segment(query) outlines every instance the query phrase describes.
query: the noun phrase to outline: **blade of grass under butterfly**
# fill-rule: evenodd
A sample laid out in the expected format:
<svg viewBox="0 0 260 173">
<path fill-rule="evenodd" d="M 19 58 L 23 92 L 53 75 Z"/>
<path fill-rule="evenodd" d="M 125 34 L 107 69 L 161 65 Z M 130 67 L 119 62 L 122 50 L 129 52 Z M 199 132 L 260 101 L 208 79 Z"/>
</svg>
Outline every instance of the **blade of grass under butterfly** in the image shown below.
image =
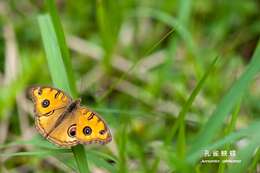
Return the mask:
<svg viewBox="0 0 260 173">
<path fill-rule="evenodd" d="M 76 88 L 76 83 L 74 75 L 71 61 L 68 47 L 67 46 L 64 31 L 63 31 L 61 22 L 56 8 L 55 1 L 53 0 L 47 0 L 46 2 L 47 8 L 51 18 L 56 35 L 58 44 L 59 44 L 60 50 L 65 68 L 67 73 L 66 73 L 68 77 L 68 81 L 70 86 L 71 95 L 74 97 L 78 96 L 77 95 Z"/>
<path fill-rule="evenodd" d="M 42 38 L 46 54 L 47 61 L 49 69 L 53 84 L 57 87 L 61 88 L 65 91 L 69 93 L 71 93 L 71 91 L 68 78 L 66 74 L 66 70 L 63 61 L 58 42 L 57 41 L 56 35 L 49 15 L 42 15 L 38 17 L 39 24 Z"/>
<path fill-rule="evenodd" d="M 64 68 L 66 73 L 67 79 L 67 84 L 65 83 L 62 84 L 65 85 L 69 86 L 70 92 L 68 91 L 73 97 L 77 96 L 76 88 L 76 84 L 73 71 L 71 62 L 68 48 L 66 44 L 66 41 L 64 33 L 58 14 L 55 4 L 56 3 L 52 0 L 47 0 L 46 2 L 48 10 L 50 14 L 55 32 L 56 34 L 56 38 L 59 45 L 62 57 L 63 62 L 65 66 Z M 79 145 L 72 148 L 74 155 L 79 167 L 80 171 L 80 172 L 87 171 L 88 169 L 87 165 L 87 161 L 84 150 L 84 147 L 83 147 Z M 77 158 L 84 158 L 86 159 L 80 160 Z M 82 165 L 86 165 L 87 166 L 82 166 Z"/>
<path fill-rule="evenodd" d="M 85 150 L 83 146 L 84 145 L 78 145 L 74 147 L 72 147 L 72 151 L 73 153 L 78 166 L 79 172 L 82 173 L 88 173 L 90 172 L 88 167 L 87 156 L 85 152 Z"/>
<path fill-rule="evenodd" d="M 195 152 L 199 150 L 204 146 L 205 146 L 210 143 L 210 142 L 214 137 L 218 130 L 220 130 L 223 123 L 225 119 L 229 114 L 230 112 L 243 95 L 245 91 L 246 90 L 256 74 L 259 72 L 260 68 L 260 42 L 258 42 L 258 46 L 255 50 L 253 57 L 246 70 L 241 76 L 235 83 L 217 106 L 215 110 L 196 138 L 195 139 L 193 145 L 191 149 L 191 153 Z"/>
<path fill-rule="evenodd" d="M 47 57 L 48 66 L 50 71 L 51 77 L 53 82 L 56 87 L 64 89 L 68 93 L 72 94 L 70 85 L 66 71 L 66 68 L 63 62 L 62 56 L 55 32 L 49 15 L 43 15 L 38 18 L 41 33 L 44 46 Z M 71 148 L 78 166 L 79 172 L 83 173 L 90 172 L 88 166 L 87 160 L 84 148 L 81 144 Z"/>
</svg>

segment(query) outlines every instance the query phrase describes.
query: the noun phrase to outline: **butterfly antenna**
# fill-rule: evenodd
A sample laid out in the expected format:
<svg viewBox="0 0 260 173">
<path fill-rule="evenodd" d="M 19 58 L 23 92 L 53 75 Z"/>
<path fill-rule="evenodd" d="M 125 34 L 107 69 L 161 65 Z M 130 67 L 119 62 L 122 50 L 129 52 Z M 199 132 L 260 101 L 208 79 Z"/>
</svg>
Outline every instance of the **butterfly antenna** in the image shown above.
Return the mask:
<svg viewBox="0 0 260 173">
<path fill-rule="evenodd" d="M 79 92 L 82 92 L 83 90 L 83 79 L 81 78 L 79 82 Z"/>
</svg>

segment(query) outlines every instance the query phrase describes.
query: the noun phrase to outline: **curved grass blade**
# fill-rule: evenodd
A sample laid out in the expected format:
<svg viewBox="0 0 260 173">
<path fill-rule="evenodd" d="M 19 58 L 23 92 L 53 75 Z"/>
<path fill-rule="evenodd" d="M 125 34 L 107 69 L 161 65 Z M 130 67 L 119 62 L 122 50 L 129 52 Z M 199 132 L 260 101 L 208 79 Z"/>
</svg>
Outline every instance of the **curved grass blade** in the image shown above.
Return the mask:
<svg viewBox="0 0 260 173">
<path fill-rule="evenodd" d="M 216 57 L 212 62 L 208 69 L 195 88 L 192 92 L 190 96 L 177 117 L 179 117 L 178 118 L 176 122 L 172 127 L 169 132 L 168 138 L 166 140 L 166 144 L 170 144 L 178 128 L 179 128 L 178 143 L 179 153 L 182 158 L 183 158 L 185 154 L 185 150 L 186 150 L 184 146 L 186 145 L 185 142 L 185 128 L 184 130 L 185 122 L 185 117 L 188 111 L 192 104 L 202 87 L 210 73 L 214 68 L 214 66 L 217 61 L 218 57 Z"/>
<path fill-rule="evenodd" d="M 47 59 L 49 69 L 53 84 L 57 87 L 61 88 L 65 91 L 69 93 L 71 93 L 71 91 L 68 78 L 65 67 L 63 61 L 56 35 L 49 15 L 42 15 L 38 17 L 38 20 L 43 41 Z"/>
<path fill-rule="evenodd" d="M 248 173 L 254 173 L 257 168 L 258 162 L 259 164 L 260 156 L 260 149 L 258 148 L 253 160 L 250 166 L 249 165 Z"/>
<path fill-rule="evenodd" d="M 95 152 L 89 152 L 88 150 L 88 155 L 91 159 L 90 161 L 99 167 L 114 173 L 118 172 L 115 166 L 114 165 L 109 163 L 109 161 L 113 161 L 114 163 L 114 159 L 110 160 L 111 158 L 110 156 L 108 157 L 105 156 L 105 158 L 103 154 Z"/>
<path fill-rule="evenodd" d="M 256 120 L 256 121 L 252 123 L 246 128 L 240 130 L 236 132 L 231 133 L 222 139 L 212 144 L 208 144 L 202 147 L 201 148 L 201 149 L 194 152 L 190 154 L 187 158 L 187 162 L 191 163 L 192 164 L 196 162 L 202 155 L 202 152 L 204 149 L 209 150 L 213 150 L 221 147 L 227 145 L 225 144 L 230 144 L 235 142 L 242 138 L 248 137 L 252 139 L 255 139 L 255 133 L 255 132 L 260 130 L 260 120 Z M 257 140 L 259 140 L 260 139 L 256 139 Z"/>
<path fill-rule="evenodd" d="M 226 136 L 227 135 L 232 132 L 235 128 L 237 120 L 241 105 L 241 100 L 237 105 L 233 113 L 232 113 L 230 122 L 226 128 L 225 131 L 226 131 L 224 135 Z M 226 165 L 225 163 L 221 162 L 218 169 L 218 173 L 224 173 Z M 231 147 L 230 143 L 229 145 L 228 143 L 224 148 L 225 150 L 229 150 Z"/>
<path fill-rule="evenodd" d="M 60 21 L 59 17 L 54 0 L 47 0 L 46 2 L 48 11 L 50 15 L 53 25 L 56 35 L 58 44 L 59 44 L 60 49 L 62 57 L 64 63 L 68 78 L 68 82 L 69 82 L 71 94 L 73 97 L 77 97 L 76 87 L 76 83 L 73 70 L 69 52 L 69 50 L 67 46 L 64 32 L 62 28 L 62 25 Z"/>
<path fill-rule="evenodd" d="M 194 143 L 191 149 L 191 153 L 201 150 L 202 147 L 208 145 L 210 142 L 221 128 L 222 125 L 225 119 L 233 108 L 241 98 L 256 74 L 259 72 L 260 68 L 260 42 L 258 42 L 258 46 L 255 50 L 253 57 L 246 70 L 236 82 L 226 95 L 225 95 L 221 101 L 217 106 L 210 118 L 200 132 L 194 141 Z"/>
<path fill-rule="evenodd" d="M 250 162 L 251 164 L 251 159 L 250 159 L 253 155 L 257 148 L 259 147 L 260 137 L 259 135 L 256 135 L 256 136 L 246 147 L 239 151 L 238 155 L 237 156 L 235 159 L 237 160 L 241 160 L 241 163 L 239 164 L 234 164 L 229 168 L 228 173 L 242 173 L 247 172 L 248 166 Z"/>
<path fill-rule="evenodd" d="M 55 32 L 49 15 L 42 15 L 44 16 L 39 16 L 38 20 L 39 22 L 41 33 L 44 45 L 45 51 L 47 55 L 48 66 L 50 71 L 51 77 L 53 82 L 56 87 L 64 89 L 68 93 L 72 94 L 72 92 L 71 88 L 73 88 L 70 84 L 68 77 L 66 68 L 63 62 L 62 56 Z M 72 147 L 72 151 L 76 160 L 78 167 L 78 168 L 81 173 L 85 173 L 90 172 L 88 166 L 87 160 L 84 148 L 82 145 L 78 145 L 74 147 Z"/>
</svg>

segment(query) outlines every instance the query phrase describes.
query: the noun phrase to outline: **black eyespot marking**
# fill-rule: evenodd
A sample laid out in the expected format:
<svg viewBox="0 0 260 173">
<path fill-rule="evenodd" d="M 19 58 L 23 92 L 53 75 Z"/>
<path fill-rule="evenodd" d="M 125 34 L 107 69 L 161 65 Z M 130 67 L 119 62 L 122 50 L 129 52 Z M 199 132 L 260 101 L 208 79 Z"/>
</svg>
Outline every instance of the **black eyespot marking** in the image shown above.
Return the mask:
<svg viewBox="0 0 260 173">
<path fill-rule="evenodd" d="M 71 137 L 75 137 L 76 135 L 76 124 L 71 125 L 68 129 L 67 132 L 67 134 Z"/>
<path fill-rule="evenodd" d="M 90 135 L 92 133 L 92 129 L 88 126 L 84 127 L 83 131 L 84 135 Z"/>
<path fill-rule="evenodd" d="M 46 99 L 42 101 L 42 107 L 46 108 L 47 107 L 49 106 L 50 102 L 48 99 Z"/>
<path fill-rule="evenodd" d="M 99 133 L 100 135 L 104 135 L 106 131 L 104 130 L 100 130 Z"/>
</svg>

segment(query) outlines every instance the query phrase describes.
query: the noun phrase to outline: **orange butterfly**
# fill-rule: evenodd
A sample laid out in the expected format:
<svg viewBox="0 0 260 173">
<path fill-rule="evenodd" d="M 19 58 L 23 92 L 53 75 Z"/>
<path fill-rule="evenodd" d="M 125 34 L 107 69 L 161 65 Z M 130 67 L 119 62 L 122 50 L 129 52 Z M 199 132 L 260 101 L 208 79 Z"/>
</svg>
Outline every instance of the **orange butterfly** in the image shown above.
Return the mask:
<svg viewBox="0 0 260 173">
<path fill-rule="evenodd" d="M 80 106 L 80 100 L 72 100 L 72 98 L 62 91 L 51 87 L 34 87 L 30 89 L 30 94 L 34 103 L 34 109 L 36 114 L 35 119 L 35 124 L 38 131 L 47 139 L 53 143 L 59 146 L 64 147 L 70 147 L 79 144 L 79 143 L 84 144 L 96 143 L 105 144 L 111 141 L 112 137 L 110 131 L 105 122 L 101 119 L 97 113 L 90 111 L 88 108 Z"/>
</svg>

